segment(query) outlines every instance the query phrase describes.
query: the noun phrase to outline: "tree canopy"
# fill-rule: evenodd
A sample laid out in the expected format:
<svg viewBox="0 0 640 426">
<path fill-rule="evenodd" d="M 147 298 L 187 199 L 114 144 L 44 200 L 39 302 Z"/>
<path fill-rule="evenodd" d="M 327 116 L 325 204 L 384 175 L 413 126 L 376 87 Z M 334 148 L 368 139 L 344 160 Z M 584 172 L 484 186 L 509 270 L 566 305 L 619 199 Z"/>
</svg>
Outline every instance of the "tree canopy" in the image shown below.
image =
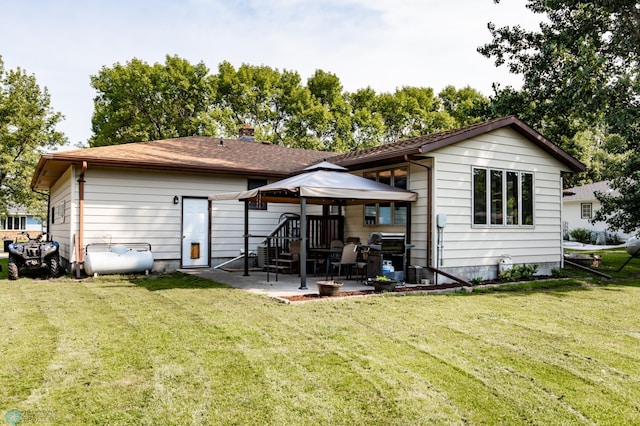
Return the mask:
<svg viewBox="0 0 640 426">
<path fill-rule="evenodd" d="M 0 56 L 0 144 L 1 148 L 0 153 L 0 215 L 5 215 L 10 207 L 25 207 L 34 212 L 43 212 L 43 197 L 31 191 L 30 184 L 38 159 L 45 149 L 51 149 L 66 143 L 66 136 L 56 130 L 56 126 L 63 118 L 60 113 L 53 111 L 50 105 L 50 96 L 46 88 L 40 88 L 34 75 L 30 75 L 20 68 L 13 70 L 5 70 L 3 60 Z"/>
<path fill-rule="evenodd" d="M 173 56 L 167 56 L 164 64 L 149 65 L 137 59 L 110 67 L 103 67 L 91 81 L 98 94 L 94 100 L 93 135 L 89 141 L 91 146 L 114 144 L 196 135 L 235 137 L 240 126 L 247 123 L 254 128 L 256 138 L 284 146 L 343 152 L 395 141 L 399 139 L 457 127 L 488 118 L 488 99 L 470 87 L 458 90 L 450 85 L 437 96 L 431 88 L 403 87 L 392 93 L 377 93 L 369 87 L 352 93 L 345 91 L 337 75 L 319 69 L 304 83 L 298 72 L 244 64 L 237 68 L 225 61 L 218 65 L 217 73 L 211 74 L 204 64 L 190 65 L 186 60 Z"/>
<path fill-rule="evenodd" d="M 588 166 L 588 172 L 567 181 L 571 185 L 601 180 L 612 180 L 613 187 L 621 191 L 618 197 L 607 196 L 602 198 L 603 204 L 602 213 L 594 219 L 598 220 L 615 215 L 608 220 L 612 228 L 640 229 L 638 181 L 637 169 L 640 141 L 640 3 L 626 0 L 528 0 L 526 7 L 544 17 L 537 30 L 526 30 L 519 26 L 497 28 L 492 22 L 488 24 L 493 40 L 478 49 L 481 54 L 495 60 L 496 66 L 506 65 L 512 73 L 521 75 L 524 81 L 522 90 L 494 85 L 495 92 L 491 99 L 492 114 L 515 113 Z"/>
<path fill-rule="evenodd" d="M 195 135 L 201 133 L 206 124 L 205 119 L 212 97 L 212 87 L 207 67 L 203 64 L 191 65 L 188 61 L 174 56 L 167 56 L 164 64 L 155 64 L 151 66 L 137 59 L 133 59 L 125 66 L 117 64 L 112 68 L 103 67 L 97 75 L 91 77 L 91 84 L 99 94 L 94 100 L 94 112 L 92 120 L 93 135 L 89 142 L 91 146 L 99 146 Z"/>
</svg>

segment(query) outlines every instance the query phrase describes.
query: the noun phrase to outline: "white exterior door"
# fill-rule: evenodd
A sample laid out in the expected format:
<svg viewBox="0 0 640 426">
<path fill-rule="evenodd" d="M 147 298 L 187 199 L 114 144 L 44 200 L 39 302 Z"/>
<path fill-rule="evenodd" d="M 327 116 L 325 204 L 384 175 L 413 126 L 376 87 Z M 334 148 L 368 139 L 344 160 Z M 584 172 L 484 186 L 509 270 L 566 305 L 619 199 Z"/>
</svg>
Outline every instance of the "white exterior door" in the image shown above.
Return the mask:
<svg viewBox="0 0 640 426">
<path fill-rule="evenodd" d="M 209 203 L 208 199 L 191 198 L 183 198 L 182 211 L 182 267 L 205 267 L 210 265 L 210 232 L 209 209 Z"/>
</svg>

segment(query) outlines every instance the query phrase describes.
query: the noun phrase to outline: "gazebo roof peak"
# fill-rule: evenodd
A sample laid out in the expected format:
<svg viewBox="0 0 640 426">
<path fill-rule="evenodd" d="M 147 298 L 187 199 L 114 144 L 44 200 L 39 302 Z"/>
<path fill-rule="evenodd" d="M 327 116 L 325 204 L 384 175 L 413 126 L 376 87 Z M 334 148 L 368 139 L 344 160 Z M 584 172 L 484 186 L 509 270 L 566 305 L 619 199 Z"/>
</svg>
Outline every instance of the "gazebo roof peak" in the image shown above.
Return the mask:
<svg viewBox="0 0 640 426">
<path fill-rule="evenodd" d="M 321 162 L 307 167 L 303 169 L 305 173 L 306 172 L 314 171 L 318 170 L 337 171 L 347 172 L 349 170 L 348 169 L 325 160 Z"/>
</svg>

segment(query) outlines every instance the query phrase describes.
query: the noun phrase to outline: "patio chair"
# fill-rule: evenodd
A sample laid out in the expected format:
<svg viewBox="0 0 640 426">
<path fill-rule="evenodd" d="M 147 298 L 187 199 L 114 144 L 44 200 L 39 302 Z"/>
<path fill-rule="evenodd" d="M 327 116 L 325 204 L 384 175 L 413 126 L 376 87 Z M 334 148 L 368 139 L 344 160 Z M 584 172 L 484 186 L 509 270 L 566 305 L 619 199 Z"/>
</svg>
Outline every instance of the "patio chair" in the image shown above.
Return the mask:
<svg viewBox="0 0 640 426">
<path fill-rule="evenodd" d="M 342 267 L 347 267 L 349 272 L 352 272 L 354 266 L 358 266 L 357 258 L 358 254 L 358 249 L 356 244 L 351 243 L 347 244 L 343 248 L 342 253 L 339 259 L 329 260 L 328 269 L 331 269 L 331 275 L 333 280 L 333 274 L 336 267 L 338 268 L 338 277 L 342 276 Z M 344 277 L 348 279 L 350 275 L 348 272 Z M 329 270 L 327 270 L 327 274 L 326 278 L 328 279 Z"/>
<path fill-rule="evenodd" d="M 346 241 L 347 245 L 349 243 L 360 244 L 360 237 L 354 236 L 350 236 L 352 237 L 347 237 Z"/>
<path fill-rule="evenodd" d="M 308 254 L 311 256 L 307 258 L 307 262 L 310 267 L 309 271 L 312 271 L 313 275 L 318 275 L 325 271 L 328 277 L 329 266 L 331 261 L 340 261 L 340 255 L 344 246 L 343 242 L 339 240 L 332 240 L 329 245 L 329 247 L 312 248 L 308 249 Z"/>
<path fill-rule="evenodd" d="M 344 247 L 344 243 L 342 241 L 338 240 L 332 240 L 330 243 L 330 244 L 329 248 L 333 250 L 333 249 L 342 248 Z"/>
</svg>

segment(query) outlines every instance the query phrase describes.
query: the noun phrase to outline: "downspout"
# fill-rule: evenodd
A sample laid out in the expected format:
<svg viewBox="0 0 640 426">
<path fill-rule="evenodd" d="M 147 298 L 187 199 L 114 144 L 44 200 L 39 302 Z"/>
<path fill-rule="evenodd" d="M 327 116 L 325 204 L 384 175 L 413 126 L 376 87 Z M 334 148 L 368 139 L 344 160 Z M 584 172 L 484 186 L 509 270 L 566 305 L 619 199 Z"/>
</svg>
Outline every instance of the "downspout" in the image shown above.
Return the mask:
<svg viewBox="0 0 640 426">
<path fill-rule="evenodd" d="M 79 186 L 79 217 L 78 240 L 78 246 L 76 264 L 76 277 L 80 277 L 80 265 L 84 263 L 83 249 L 84 245 L 83 241 L 84 233 L 84 215 L 85 177 L 85 173 L 88 167 L 87 161 L 83 161 L 80 176 L 78 180 Z"/>
</svg>

